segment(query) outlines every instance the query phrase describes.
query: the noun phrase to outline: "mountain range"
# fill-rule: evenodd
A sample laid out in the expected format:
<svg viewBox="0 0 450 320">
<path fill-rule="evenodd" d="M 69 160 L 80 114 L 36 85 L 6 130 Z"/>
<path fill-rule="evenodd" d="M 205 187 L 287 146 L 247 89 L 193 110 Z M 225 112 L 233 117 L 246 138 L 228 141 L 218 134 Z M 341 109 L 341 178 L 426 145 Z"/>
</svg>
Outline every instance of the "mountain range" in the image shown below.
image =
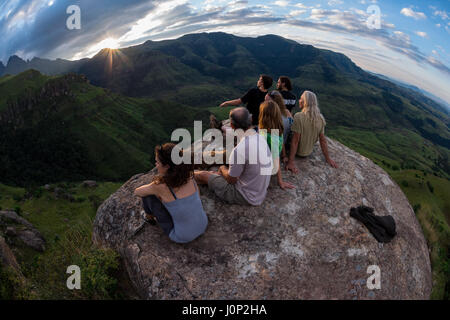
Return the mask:
<svg viewBox="0 0 450 320">
<path fill-rule="evenodd" d="M 240 97 L 249 89 L 254 86 L 259 74 L 266 73 L 276 78 L 282 74 L 292 78 L 295 92 L 298 96 L 306 89 L 317 92 L 321 109 L 328 122 L 328 133 L 355 148 L 378 156 L 379 160 L 404 168 L 415 168 L 449 177 L 448 159 L 450 146 L 449 118 L 447 109 L 418 92 L 373 75 L 363 70 L 342 54 L 305 45 L 278 36 L 270 35 L 254 38 L 245 38 L 223 33 L 204 33 L 187 35 L 175 40 L 157 41 L 148 41 L 140 45 L 117 50 L 103 49 L 92 58 L 73 61 L 59 59 L 54 61 L 36 58 L 26 62 L 16 56 L 9 58 L 4 74 L 17 74 L 29 68 L 40 72 L 27 71 L 23 74 L 3 76 L 0 81 L 0 117 L 15 130 L 41 125 L 41 118 L 33 116 L 36 112 L 25 111 L 31 106 L 18 107 L 32 99 L 33 110 L 51 109 L 54 116 L 82 110 L 111 110 L 110 114 L 123 113 L 122 105 L 135 112 L 139 108 L 135 105 L 160 105 L 161 101 L 172 104 L 174 111 L 190 107 L 194 114 L 200 112 L 205 120 L 209 111 L 223 116 L 216 106 L 225 100 Z M 59 85 L 66 92 L 71 92 L 71 96 L 61 95 L 54 101 L 40 93 L 45 86 Z M 165 121 L 174 123 L 179 114 L 173 112 L 165 115 Z M 185 117 L 187 121 L 180 126 L 192 127 L 194 118 Z M 133 120 L 143 125 L 150 120 L 140 116 Z M 120 177 L 103 173 L 95 175 L 109 179 Z M 147 148 L 136 146 L 137 153 L 148 152 Z M 68 81 L 65 75 L 70 74 L 78 81 Z M 118 131 L 114 128 L 105 128 L 106 132 Z M 50 109 L 49 101 L 58 106 Z M 88 93 L 82 95 L 80 86 Z M 159 135 L 168 137 L 168 132 Z M 135 170 L 139 166 L 129 166 Z M 122 170 L 112 170 L 117 173 Z"/>
<path fill-rule="evenodd" d="M 439 104 L 447 108 L 443 111 L 447 113 L 447 115 L 450 108 L 450 104 L 442 99 L 431 93 L 416 86 L 407 83 L 403 81 L 394 79 L 380 74 L 369 72 L 370 73 L 380 78 L 391 82 L 397 84 L 397 85 L 405 88 L 410 89 L 424 95 L 424 96 L 429 98 L 433 100 Z"/>
</svg>

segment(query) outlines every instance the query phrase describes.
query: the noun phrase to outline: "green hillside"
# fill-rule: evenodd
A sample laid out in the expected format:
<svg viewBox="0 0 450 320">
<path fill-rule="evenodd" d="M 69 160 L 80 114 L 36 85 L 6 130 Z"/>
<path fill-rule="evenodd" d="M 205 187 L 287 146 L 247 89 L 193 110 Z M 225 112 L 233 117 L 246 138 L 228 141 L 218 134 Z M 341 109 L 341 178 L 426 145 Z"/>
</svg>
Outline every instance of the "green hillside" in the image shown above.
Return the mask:
<svg viewBox="0 0 450 320">
<path fill-rule="evenodd" d="M 90 85 L 86 78 L 73 74 L 57 77 L 47 77 L 32 69 L 16 76 L 0 77 L 0 142 L 0 157 L 2 164 L 0 171 L 1 183 L 24 185 L 31 183 L 42 184 L 50 182 L 81 180 L 89 178 L 113 181 L 121 181 L 135 174 L 149 169 L 153 166 L 152 157 L 155 144 L 169 141 L 171 132 L 176 128 L 183 127 L 192 128 L 194 119 L 207 120 L 209 113 L 174 103 L 146 99 L 125 97 L 107 90 Z"/>
<path fill-rule="evenodd" d="M 0 210 L 14 210 L 31 223 L 38 229 L 46 240 L 46 250 L 42 253 L 27 247 L 15 240 L 10 245 L 19 264 L 25 280 L 21 280 L 13 273 L 0 267 L 0 300 L 7 299 L 36 299 L 40 300 L 87 299 L 116 299 L 133 298 L 129 293 L 127 279 L 118 277 L 121 270 L 118 255 L 112 251 L 99 250 L 93 246 L 91 238 L 92 234 L 92 224 L 98 207 L 108 196 L 119 188 L 122 183 L 102 183 L 96 188 L 84 188 L 81 183 L 72 182 L 49 185 L 48 191 L 41 187 L 31 188 L 13 188 L 0 184 Z M 66 286 L 67 275 L 66 270 L 68 266 L 74 264 L 79 265 L 83 271 L 83 290 L 68 290 Z"/>
</svg>

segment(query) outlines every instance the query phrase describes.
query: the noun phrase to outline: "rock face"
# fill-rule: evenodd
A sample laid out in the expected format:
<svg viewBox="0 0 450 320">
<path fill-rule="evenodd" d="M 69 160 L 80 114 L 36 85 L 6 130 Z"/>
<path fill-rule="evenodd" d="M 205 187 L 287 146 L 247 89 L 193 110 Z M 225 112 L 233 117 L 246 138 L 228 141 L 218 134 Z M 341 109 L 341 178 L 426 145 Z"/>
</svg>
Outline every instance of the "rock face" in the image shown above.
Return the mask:
<svg viewBox="0 0 450 320">
<path fill-rule="evenodd" d="M 86 188 L 94 188 L 98 186 L 96 181 L 90 180 L 85 180 L 87 181 L 83 181 L 82 186 Z"/>
<path fill-rule="evenodd" d="M 339 143 L 329 139 L 330 154 L 340 167 L 336 170 L 326 164 L 317 144 L 311 157 L 295 160 L 300 172 L 297 176 L 284 172 L 284 179 L 297 185 L 295 190 L 283 191 L 276 185 L 276 179 L 272 179 L 267 198 L 260 207 L 231 206 L 221 202 L 207 187 L 201 187 L 202 201 L 210 223 L 205 234 L 190 244 L 184 245 L 172 243 L 157 226 L 146 224 L 142 227 L 140 199 L 133 196 L 134 188 L 152 181 L 153 172 L 134 176 L 102 204 L 95 219 L 93 239 L 97 244 L 117 250 L 123 258 L 130 278 L 142 298 L 147 299 L 429 299 L 432 283 L 429 253 L 421 228 L 407 199 L 400 189 L 385 172 L 371 161 Z M 393 215 L 397 226 L 397 236 L 388 244 L 379 244 L 363 225 L 349 216 L 350 208 L 363 204 L 373 207 L 376 215 Z M 367 273 L 368 266 L 379 266 L 381 289 L 369 289 L 366 283 L 371 274 Z"/>
<path fill-rule="evenodd" d="M 0 211 L 0 231 L 4 229 L 4 233 L 8 236 L 12 238 L 17 238 L 29 247 L 41 252 L 45 251 L 45 239 L 41 234 L 33 225 L 13 211 Z"/>
<path fill-rule="evenodd" d="M 0 264 L 1 266 L 10 267 L 17 271 L 18 272 L 20 272 L 20 268 L 15 257 L 13 253 L 5 241 L 5 240 L 1 235 L 0 238 Z"/>
</svg>

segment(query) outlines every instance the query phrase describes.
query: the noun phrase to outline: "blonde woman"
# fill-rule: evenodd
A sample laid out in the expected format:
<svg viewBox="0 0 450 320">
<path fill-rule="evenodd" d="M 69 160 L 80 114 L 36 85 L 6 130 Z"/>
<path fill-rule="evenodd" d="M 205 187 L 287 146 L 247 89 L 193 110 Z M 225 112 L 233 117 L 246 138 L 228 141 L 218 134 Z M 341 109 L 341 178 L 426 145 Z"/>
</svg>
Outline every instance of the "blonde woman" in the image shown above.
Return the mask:
<svg viewBox="0 0 450 320">
<path fill-rule="evenodd" d="M 259 115 L 258 131 L 266 140 L 271 151 L 274 162 L 278 160 L 278 170 L 277 175 L 278 183 L 281 189 L 293 189 L 296 187 L 288 182 L 284 182 L 282 178 L 280 162 L 280 155 L 284 149 L 283 144 L 283 132 L 284 130 L 281 112 L 278 104 L 271 100 L 263 102 L 260 106 Z"/>
<path fill-rule="evenodd" d="M 298 173 L 298 169 L 294 163 L 294 159 L 296 155 L 303 157 L 309 156 L 312 152 L 315 144 L 319 139 L 322 151 L 328 164 L 334 168 L 337 168 L 337 164 L 329 157 L 327 142 L 324 133 L 326 122 L 320 111 L 316 95 L 310 91 L 305 91 L 301 97 L 299 104 L 302 109 L 302 111 L 295 114 L 294 118 L 294 122 L 291 128 L 293 135 L 290 151 L 289 158 L 284 158 L 283 162 L 287 162 L 286 169 L 291 171 L 294 173 Z"/>
</svg>

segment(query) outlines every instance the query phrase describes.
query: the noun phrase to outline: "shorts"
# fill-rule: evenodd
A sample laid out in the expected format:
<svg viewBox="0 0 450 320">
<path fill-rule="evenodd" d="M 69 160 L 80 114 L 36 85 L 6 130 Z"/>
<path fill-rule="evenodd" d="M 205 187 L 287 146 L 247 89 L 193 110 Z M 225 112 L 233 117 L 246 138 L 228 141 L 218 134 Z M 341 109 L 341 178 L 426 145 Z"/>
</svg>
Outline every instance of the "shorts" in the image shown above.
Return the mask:
<svg viewBox="0 0 450 320">
<path fill-rule="evenodd" d="M 226 181 L 224 177 L 219 175 L 211 175 L 208 180 L 208 185 L 209 189 L 213 191 L 216 195 L 218 197 L 222 200 L 230 204 L 250 205 L 241 193 L 237 190 L 236 185 L 230 184 Z"/>
</svg>

